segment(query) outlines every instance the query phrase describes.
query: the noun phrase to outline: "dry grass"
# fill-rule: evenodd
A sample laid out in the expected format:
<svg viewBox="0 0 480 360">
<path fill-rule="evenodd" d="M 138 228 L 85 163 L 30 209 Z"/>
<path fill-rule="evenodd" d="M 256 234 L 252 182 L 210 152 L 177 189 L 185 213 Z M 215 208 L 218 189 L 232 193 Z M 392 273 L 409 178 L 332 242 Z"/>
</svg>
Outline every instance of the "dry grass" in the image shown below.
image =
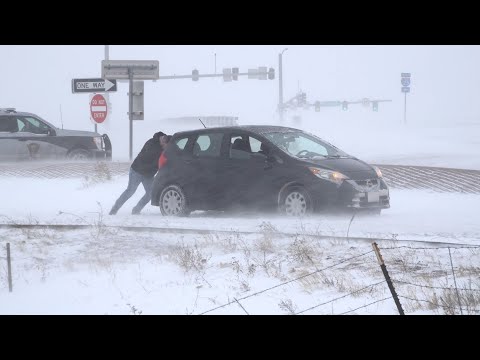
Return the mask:
<svg viewBox="0 0 480 360">
<path fill-rule="evenodd" d="M 208 260 L 210 260 L 211 256 L 204 253 L 200 250 L 197 244 L 192 246 L 186 245 L 182 243 L 175 246 L 172 252 L 172 257 L 174 262 L 187 272 L 194 270 L 199 272 L 203 271 L 206 267 Z"/>
<path fill-rule="evenodd" d="M 309 241 L 305 238 L 297 235 L 293 243 L 289 246 L 287 251 L 291 259 L 296 262 L 302 264 L 309 264 L 318 265 L 317 259 L 321 255 L 315 245 L 314 245 Z"/>
<path fill-rule="evenodd" d="M 84 176 L 83 181 L 83 188 L 87 188 L 93 186 L 97 184 L 104 183 L 112 180 L 112 175 L 110 170 L 106 162 L 97 162 L 94 167 L 92 174 Z"/>
<path fill-rule="evenodd" d="M 290 315 L 295 315 L 297 310 L 297 306 L 293 303 L 291 299 L 284 299 L 286 300 L 281 300 L 281 301 L 278 305 L 280 309 Z"/>
</svg>

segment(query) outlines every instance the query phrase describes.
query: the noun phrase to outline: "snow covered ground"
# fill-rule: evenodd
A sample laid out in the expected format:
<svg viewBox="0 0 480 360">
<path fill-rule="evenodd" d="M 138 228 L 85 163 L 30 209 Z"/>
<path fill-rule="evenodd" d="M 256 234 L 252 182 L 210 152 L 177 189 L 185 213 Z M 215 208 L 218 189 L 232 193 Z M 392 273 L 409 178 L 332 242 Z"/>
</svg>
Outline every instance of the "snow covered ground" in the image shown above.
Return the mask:
<svg viewBox="0 0 480 360">
<path fill-rule="evenodd" d="M 190 218 L 169 218 L 161 216 L 158 208 L 148 205 L 140 216 L 130 216 L 131 208 L 142 195 L 141 188 L 114 217 L 106 215 L 113 202 L 126 186 L 127 176 L 119 176 L 110 181 L 98 183 L 79 179 L 52 180 L 2 177 L 0 191 L 2 224 L 90 224 L 91 228 L 68 231 L 49 229 L 0 229 L 0 314 L 199 314 L 234 301 L 229 305 L 212 311 L 207 314 L 284 314 L 291 313 L 314 314 L 397 314 L 396 309 L 369 240 L 339 240 L 325 236 L 354 237 L 392 239 L 377 241 L 396 286 L 406 314 L 460 313 L 452 289 L 453 279 L 448 250 L 437 248 L 451 242 L 454 270 L 464 305 L 462 311 L 474 314 L 479 308 L 480 224 L 477 211 L 480 195 L 398 190 L 391 190 L 392 208 L 384 211 L 380 217 L 360 217 L 338 216 L 317 215 L 301 219 L 294 219 L 262 214 L 227 214 L 195 212 Z M 119 229 L 115 226 L 140 226 L 213 230 L 210 234 L 184 234 L 172 232 L 136 232 Z M 13 292 L 8 293 L 5 245 L 11 243 L 12 254 Z M 439 245 L 416 242 L 422 240 L 440 241 Z M 233 233 L 215 233 L 214 230 L 233 230 Z"/>
</svg>

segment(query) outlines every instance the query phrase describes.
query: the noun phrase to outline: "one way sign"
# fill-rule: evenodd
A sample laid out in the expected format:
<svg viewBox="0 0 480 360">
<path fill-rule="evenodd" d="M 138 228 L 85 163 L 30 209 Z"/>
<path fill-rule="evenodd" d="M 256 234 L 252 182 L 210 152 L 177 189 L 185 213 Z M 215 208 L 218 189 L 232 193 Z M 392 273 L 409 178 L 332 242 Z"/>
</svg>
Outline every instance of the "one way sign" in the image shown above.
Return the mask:
<svg viewBox="0 0 480 360">
<path fill-rule="evenodd" d="M 97 92 L 117 92 L 117 81 L 113 80 L 97 78 L 98 79 L 72 79 L 72 93 L 79 93 L 90 92 L 88 93 Z"/>
</svg>

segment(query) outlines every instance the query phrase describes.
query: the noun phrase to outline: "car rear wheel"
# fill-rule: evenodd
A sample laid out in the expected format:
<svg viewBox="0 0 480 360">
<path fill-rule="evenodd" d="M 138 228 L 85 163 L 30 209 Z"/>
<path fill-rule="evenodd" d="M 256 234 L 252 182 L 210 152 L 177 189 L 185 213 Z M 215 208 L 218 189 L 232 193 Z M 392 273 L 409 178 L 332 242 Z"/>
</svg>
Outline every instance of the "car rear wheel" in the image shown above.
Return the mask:
<svg viewBox="0 0 480 360">
<path fill-rule="evenodd" d="M 91 159 L 91 155 L 90 154 L 87 150 L 81 149 L 74 149 L 76 150 L 72 150 L 68 155 L 68 159 L 78 161 L 89 160 Z"/>
<path fill-rule="evenodd" d="M 288 216 L 303 216 L 308 214 L 313 211 L 313 205 L 310 194 L 309 195 L 308 191 L 301 187 L 294 187 L 287 189 L 281 199 L 279 206 L 279 210 L 284 214 Z"/>
<path fill-rule="evenodd" d="M 187 207 L 187 200 L 185 195 L 183 191 L 179 186 L 175 185 L 168 186 L 161 192 L 159 200 L 159 205 L 162 215 L 167 216 L 185 216 L 189 214 L 189 211 Z"/>
</svg>

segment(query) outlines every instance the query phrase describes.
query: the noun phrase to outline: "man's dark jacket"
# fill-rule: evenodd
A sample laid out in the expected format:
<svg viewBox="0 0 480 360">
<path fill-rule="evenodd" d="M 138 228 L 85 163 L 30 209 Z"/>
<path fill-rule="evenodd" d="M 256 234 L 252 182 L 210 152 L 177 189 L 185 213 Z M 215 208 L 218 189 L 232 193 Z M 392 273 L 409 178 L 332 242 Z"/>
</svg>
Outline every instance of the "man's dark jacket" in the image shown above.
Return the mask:
<svg viewBox="0 0 480 360">
<path fill-rule="evenodd" d="M 158 161 L 160 156 L 162 152 L 162 148 L 159 140 L 161 136 L 166 135 L 162 132 L 158 132 L 153 135 L 153 137 L 147 141 L 138 155 L 134 161 L 131 166 L 133 170 L 145 176 L 149 177 L 153 177 L 156 173 L 158 169 Z"/>
</svg>

